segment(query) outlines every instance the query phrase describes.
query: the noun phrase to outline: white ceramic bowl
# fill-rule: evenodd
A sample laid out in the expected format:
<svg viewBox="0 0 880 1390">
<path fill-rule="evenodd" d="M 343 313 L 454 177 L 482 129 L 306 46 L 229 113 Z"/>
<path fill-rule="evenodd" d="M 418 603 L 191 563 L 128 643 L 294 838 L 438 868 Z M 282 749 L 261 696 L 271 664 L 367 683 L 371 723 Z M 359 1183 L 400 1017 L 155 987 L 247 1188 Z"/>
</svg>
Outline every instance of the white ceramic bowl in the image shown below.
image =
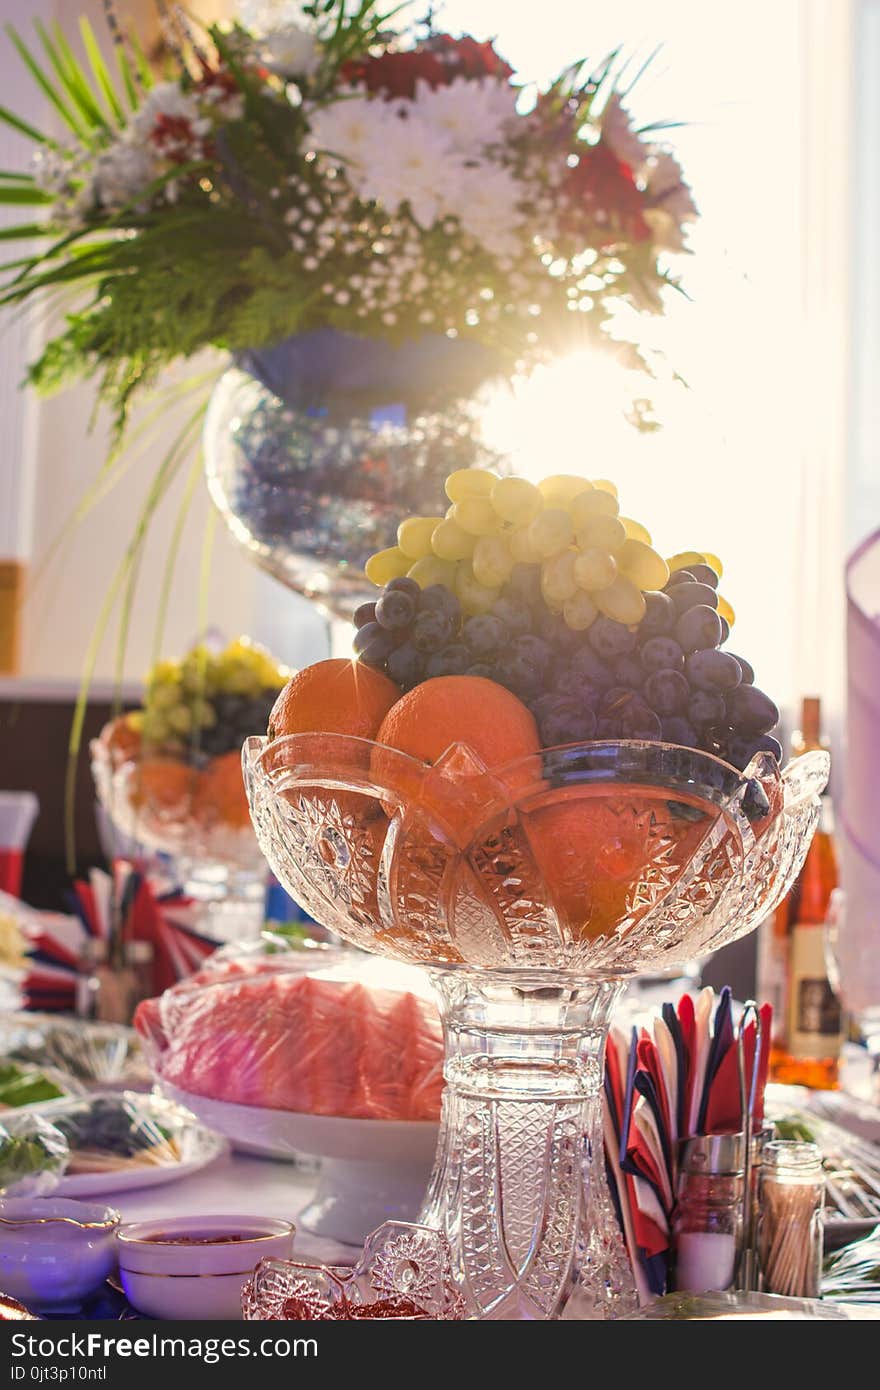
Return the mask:
<svg viewBox="0 0 880 1390">
<path fill-rule="evenodd" d="M 117 1211 L 108 1206 L 58 1198 L 5 1198 L 0 1201 L 0 1288 L 34 1310 L 59 1312 L 77 1309 L 86 1297 L 97 1290 L 114 1268 L 116 1260 L 115 1238 L 122 1219 Z"/>
<path fill-rule="evenodd" d="M 294 1234 L 293 1224 L 280 1219 L 232 1215 L 226 1216 L 156 1219 L 122 1226 L 116 1237 L 120 1278 L 127 1297 L 134 1308 L 146 1316 L 162 1320 L 241 1319 L 241 1290 L 261 1258 L 291 1259 Z M 174 1244 L 181 1237 L 203 1237 L 202 1243 Z M 215 1238 L 232 1234 L 240 1239 L 222 1241 Z"/>
</svg>

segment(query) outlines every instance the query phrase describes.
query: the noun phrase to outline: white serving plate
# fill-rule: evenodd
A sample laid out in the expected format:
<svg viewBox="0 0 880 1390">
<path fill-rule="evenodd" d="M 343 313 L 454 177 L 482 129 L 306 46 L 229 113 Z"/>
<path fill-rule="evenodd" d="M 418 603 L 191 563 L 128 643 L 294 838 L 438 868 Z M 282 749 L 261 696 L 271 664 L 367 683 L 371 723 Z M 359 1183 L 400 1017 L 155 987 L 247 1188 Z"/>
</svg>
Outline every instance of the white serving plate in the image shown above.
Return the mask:
<svg viewBox="0 0 880 1390">
<path fill-rule="evenodd" d="M 64 1177 L 53 1191 L 53 1195 L 64 1197 L 82 1197 L 100 1195 L 110 1195 L 130 1190 L 157 1186 L 180 1180 L 203 1169 L 228 1150 L 228 1144 L 223 1137 L 203 1130 L 204 1146 L 200 1154 L 176 1164 L 142 1166 L 138 1168 L 125 1169 L 104 1173 L 82 1173 Z"/>
<path fill-rule="evenodd" d="M 361 1245 L 366 1235 L 387 1220 L 416 1220 L 423 1201 L 437 1145 L 439 1124 L 428 1121 L 389 1121 L 313 1115 L 219 1101 L 183 1091 L 160 1078 L 158 1083 L 165 1094 L 197 1115 L 203 1123 L 225 1135 L 237 1149 L 290 1159 L 301 1153 L 322 1159 L 317 1191 L 310 1204 L 297 1216 L 297 1224 L 317 1235 L 352 1245 Z"/>
<path fill-rule="evenodd" d="M 157 1186 L 180 1180 L 203 1169 L 228 1150 L 228 1141 L 219 1133 L 214 1132 L 192 1118 L 185 1126 L 180 1136 L 182 1159 L 176 1163 L 133 1166 L 105 1172 L 70 1174 L 63 1176 L 52 1192 L 52 1196 L 75 1198 L 109 1195 L 136 1189 Z M 63 1114 L 70 1104 L 70 1099 L 61 1098 L 27 1107 L 28 1113 L 37 1113 L 51 1122 L 53 1115 Z M 141 1095 L 134 1097 L 140 1104 L 150 1105 L 150 1097 Z M 160 1109 L 163 1103 L 160 1099 L 157 1104 Z"/>
</svg>

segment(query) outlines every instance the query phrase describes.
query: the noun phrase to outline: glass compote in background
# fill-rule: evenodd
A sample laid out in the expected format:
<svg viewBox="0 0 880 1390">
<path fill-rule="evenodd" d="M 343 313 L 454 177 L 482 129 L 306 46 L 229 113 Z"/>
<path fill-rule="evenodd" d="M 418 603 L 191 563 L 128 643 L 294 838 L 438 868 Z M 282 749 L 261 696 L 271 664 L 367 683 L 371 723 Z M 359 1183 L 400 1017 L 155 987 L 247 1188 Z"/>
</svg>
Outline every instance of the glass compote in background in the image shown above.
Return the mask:
<svg viewBox="0 0 880 1390">
<path fill-rule="evenodd" d="M 632 1302 L 632 1280 L 605 1186 L 601 1133 L 603 1056 L 610 1015 L 627 976 L 674 965 L 745 935 L 772 908 L 803 861 L 818 816 L 818 795 L 829 774 L 826 753 L 809 754 L 780 772 L 774 759 L 760 754 L 743 774 L 705 753 L 661 743 L 605 742 L 558 748 L 488 772 L 457 744 L 432 768 L 388 748 L 342 736 L 312 734 L 246 742 L 244 775 L 258 840 L 275 874 L 312 915 L 358 947 L 428 968 L 439 998 L 446 1040 L 446 1087 L 437 1160 L 422 1219 L 446 1233 L 461 1291 L 472 1316 L 501 1319 L 609 1316 Z"/>
<path fill-rule="evenodd" d="M 476 343 L 431 333 L 399 345 L 325 328 L 290 337 L 270 347 L 241 354 L 217 382 L 203 427 L 206 474 L 210 493 L 235 540 L 271 575 L 313 600 L 323 612 L 345 619 L 373 593 L 361 566 L 371 553 L 394 544 L 401 511 L 429 515 L 447 475 L 460 467 L 496 466 L 501 459 L 481 443 L 476 402 L 487 382 L 501 375 L 503 363 L 496 354 Z"/>
<path fill-rule="evenodd" d="M 161 780 L 149 779 L 140 758 L 118 760 L 100 739 L 91 742 L 91 765 L 100 809 L 105 813 L 112 842 L 107 857 L 129 857 L 137 860 L 164 857 L 166 869 L 200 908 L 197 929 L 220 943 L 254 939 L 264 925 L 267 867 L 250 823 L 242 821 L 237 806 L 227 797 L 215 800 L 211 776 L 201 785 L 187 759 L 162 758 L 161 764 L 171 775 Z"/>
</svg>

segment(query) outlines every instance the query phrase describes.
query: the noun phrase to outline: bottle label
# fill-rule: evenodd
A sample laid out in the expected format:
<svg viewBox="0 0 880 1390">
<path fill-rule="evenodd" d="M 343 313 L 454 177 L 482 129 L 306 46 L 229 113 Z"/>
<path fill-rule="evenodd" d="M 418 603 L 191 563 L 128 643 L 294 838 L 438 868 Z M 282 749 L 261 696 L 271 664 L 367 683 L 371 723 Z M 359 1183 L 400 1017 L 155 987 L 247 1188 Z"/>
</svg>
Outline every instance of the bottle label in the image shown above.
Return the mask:
<svg viewBox="0 0 880 1390">
<path fill-rule="evenodd" d="M 815 924 L 796 924 L 792 931 L 790 953 L 790 985 L 788 1007 L 787 1050 L 792 1057 L 803 1059 L 824 1059 L 838 1056 L 842 1043 L 842 1020 L 840 1004 L 829 983 L 825 962 L 823 928 Z"/>
</svg>

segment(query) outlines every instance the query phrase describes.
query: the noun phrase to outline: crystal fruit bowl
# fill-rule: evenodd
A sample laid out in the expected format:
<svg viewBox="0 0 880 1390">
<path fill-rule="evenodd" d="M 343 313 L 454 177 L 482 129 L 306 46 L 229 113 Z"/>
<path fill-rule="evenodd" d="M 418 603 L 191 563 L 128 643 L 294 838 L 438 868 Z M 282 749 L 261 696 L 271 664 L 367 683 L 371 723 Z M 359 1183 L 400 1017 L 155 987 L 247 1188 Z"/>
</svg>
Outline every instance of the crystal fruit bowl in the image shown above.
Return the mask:
<svg viewBox="0 0 880 1390">
<path fill-rule="evenodd" d="M 446 1087 L 436 1165 L 421 1220 L 447 1235 L 458 1285 L 470 1316 L 501 1319 L 609 1316 L 625 1307 L 632 1284 L 609 1209 L 602 1162 L 600 1106 L 604 1045 L 611 1012 L 626 977 L 679 964 L 752 931 L 784 894 L 804 861 L 830 766 L 826 753 L 808 753 L 781 772 L 774 757 L 760 753 L 743 773 L 704 752 L 657 742 L 593 742 L 546 750 L 501 768 L 486 769 L 460 744 L 430 767 L 387 747 L 339 735 L 305 734 L 244 744 L 245 782 L 258 841 L 275 874 L 311 915 L 358 947 L 429 968 L 445 1023 Z"/>
<path fill-rule="evenodd" d="M 172 858 L 178 878 L 192 898 L 205 903 L 205 920 L 199 925 L 221 940 L 258 931 L 263 919 L 265 864 L 248 815 L 237 757 L 205 758 L 197 768 L 184 756 L 120 756 L 100 738 L 91 742 L 91 764 L 98 800 L 110 822 L 120 853 L 131 853 L 133 846 Z"/>
</svg>

